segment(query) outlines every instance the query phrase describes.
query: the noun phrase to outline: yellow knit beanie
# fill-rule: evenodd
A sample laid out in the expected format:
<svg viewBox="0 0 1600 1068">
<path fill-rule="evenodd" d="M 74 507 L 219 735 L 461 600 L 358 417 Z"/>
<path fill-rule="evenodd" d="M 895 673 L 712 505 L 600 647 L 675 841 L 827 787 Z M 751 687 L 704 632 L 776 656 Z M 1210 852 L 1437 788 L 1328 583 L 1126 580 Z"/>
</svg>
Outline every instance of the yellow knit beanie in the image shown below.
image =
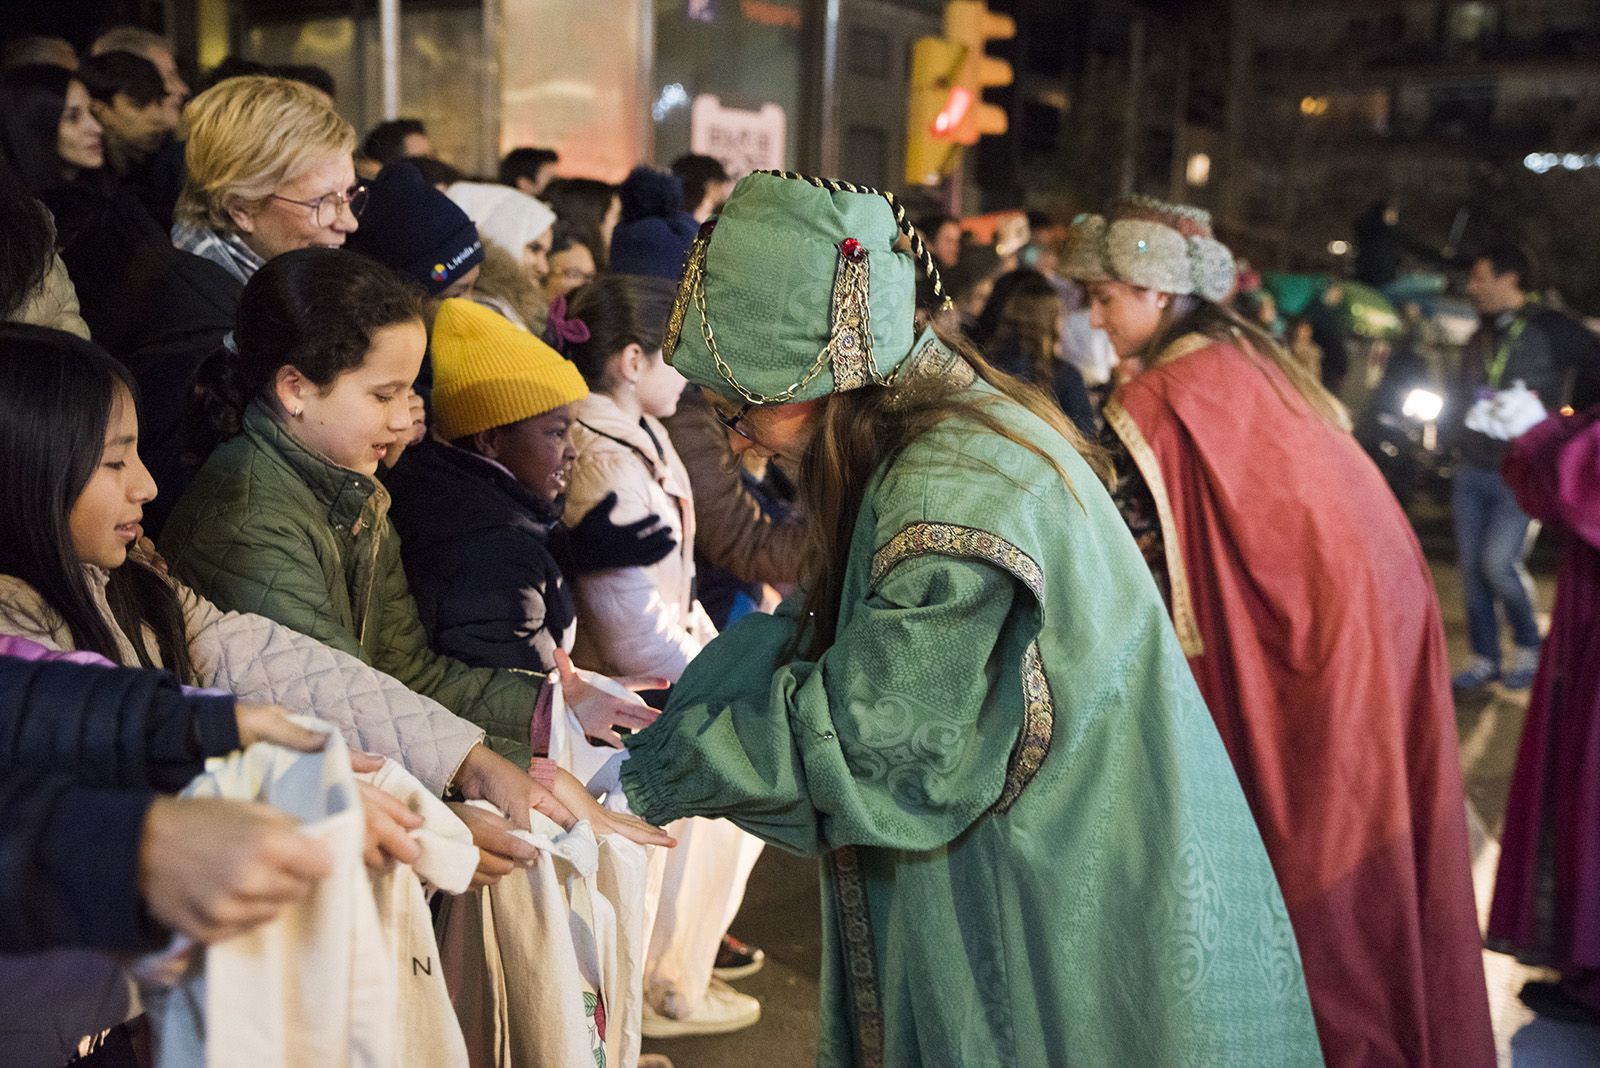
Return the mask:
<svg viewBox="0 0 1600 1068">
<path fill-rule="evenodd" d="M 469 300 L 452 298 L 442 302 L 434 322 L 431 343 L 433 374 L 432 408 L 437 430 L 451 441 L 491 428 L 512 424 L 584 398 L 590 392 L 577 368 L 543 341 L 490 310 Z"/>
</svg>

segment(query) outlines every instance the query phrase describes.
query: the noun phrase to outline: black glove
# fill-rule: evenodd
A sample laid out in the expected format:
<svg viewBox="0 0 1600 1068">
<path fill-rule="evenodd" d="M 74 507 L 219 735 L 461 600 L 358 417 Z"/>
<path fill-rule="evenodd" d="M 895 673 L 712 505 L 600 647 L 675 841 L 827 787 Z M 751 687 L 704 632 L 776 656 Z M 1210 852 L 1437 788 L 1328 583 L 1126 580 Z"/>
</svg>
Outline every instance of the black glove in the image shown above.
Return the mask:
<svg viewBox="0 0 1600 1068">
<path fill-rule="evenodd" d="M 620 526 L 612 522 L 610 517 L 619 499 L 614 490 L 601 499 L 576 526 L 567 531 L 566 543 L 573 571 L 580 574 L 600 569 L 649 566 L 661 561 L 676 548 L 677 543 L 670 528 L 663 525 L 660 515 L 652 514 L 632 523 Z"/>
</svg>

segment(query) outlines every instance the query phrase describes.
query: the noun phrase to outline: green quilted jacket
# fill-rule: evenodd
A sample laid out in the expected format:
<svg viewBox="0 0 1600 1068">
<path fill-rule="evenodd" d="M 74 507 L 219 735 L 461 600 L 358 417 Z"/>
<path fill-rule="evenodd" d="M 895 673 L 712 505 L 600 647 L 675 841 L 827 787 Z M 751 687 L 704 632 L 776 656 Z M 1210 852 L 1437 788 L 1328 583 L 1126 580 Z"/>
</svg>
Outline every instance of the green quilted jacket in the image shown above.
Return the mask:
<svg viewBox="0 0 1600 1068">
<path fill-rule="evenodd" d="M 160 548 L 178 577 L 224 610 L 257 613 L 357 657 L 481 727 L 495 750 L 525 765 L 529 756 L 529 723 L 543 676 L 503 669 L 475 668 L 431 650 L 403 571 L 399 540 L 387 516 L 390 498 L 380 481 L 334 464 L 298 443 L 259 401 L 247 409 L 242 433 L 219 446 L 201 469 L 163 528 Z"/>
</svg>

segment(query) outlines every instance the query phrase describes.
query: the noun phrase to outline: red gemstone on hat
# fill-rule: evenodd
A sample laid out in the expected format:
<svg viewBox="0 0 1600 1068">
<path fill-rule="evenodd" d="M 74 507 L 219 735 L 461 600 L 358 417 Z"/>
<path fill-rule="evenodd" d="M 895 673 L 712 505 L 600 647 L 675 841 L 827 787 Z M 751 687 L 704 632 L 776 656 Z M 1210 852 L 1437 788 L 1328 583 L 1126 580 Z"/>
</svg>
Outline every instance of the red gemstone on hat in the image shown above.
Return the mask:
<svg viewBox="0 0 1600 1068">
<path fill-rule="evenodd" d="M 853 238 L 847 238 L 841 243 L 840 248 L 844 256 L 851 261 L 858 261 L 865 255 L 865 251 L 858 240 Z"/>
<path fill-rule="evenodd" d="M 717 219 L 714 217 L 708 219 L 700 225 L 698 233 L 699 237 L 709 237 L 712 233 L 716 225 Z"/>
</svg>

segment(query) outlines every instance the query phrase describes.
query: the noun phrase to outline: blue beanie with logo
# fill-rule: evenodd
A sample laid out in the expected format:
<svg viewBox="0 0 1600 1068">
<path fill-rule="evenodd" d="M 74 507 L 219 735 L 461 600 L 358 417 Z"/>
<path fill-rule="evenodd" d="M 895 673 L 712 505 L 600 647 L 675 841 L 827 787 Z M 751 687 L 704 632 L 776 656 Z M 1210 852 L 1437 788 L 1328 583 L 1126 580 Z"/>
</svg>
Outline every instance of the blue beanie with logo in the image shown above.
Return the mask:
<svg viewBox="0 0 1600 1068">
<path fill-rule="evenodd" d="M 432 296 L 441 293 L 484 259 L 484 249 L 472 220 L 450 198 L 426 181 L 414 165 L 400 160 L 385 167 L 369 188 L 368 200 L 356 230 L 347 237 L 346 247 L 379 261 Z"/>
</svg>

